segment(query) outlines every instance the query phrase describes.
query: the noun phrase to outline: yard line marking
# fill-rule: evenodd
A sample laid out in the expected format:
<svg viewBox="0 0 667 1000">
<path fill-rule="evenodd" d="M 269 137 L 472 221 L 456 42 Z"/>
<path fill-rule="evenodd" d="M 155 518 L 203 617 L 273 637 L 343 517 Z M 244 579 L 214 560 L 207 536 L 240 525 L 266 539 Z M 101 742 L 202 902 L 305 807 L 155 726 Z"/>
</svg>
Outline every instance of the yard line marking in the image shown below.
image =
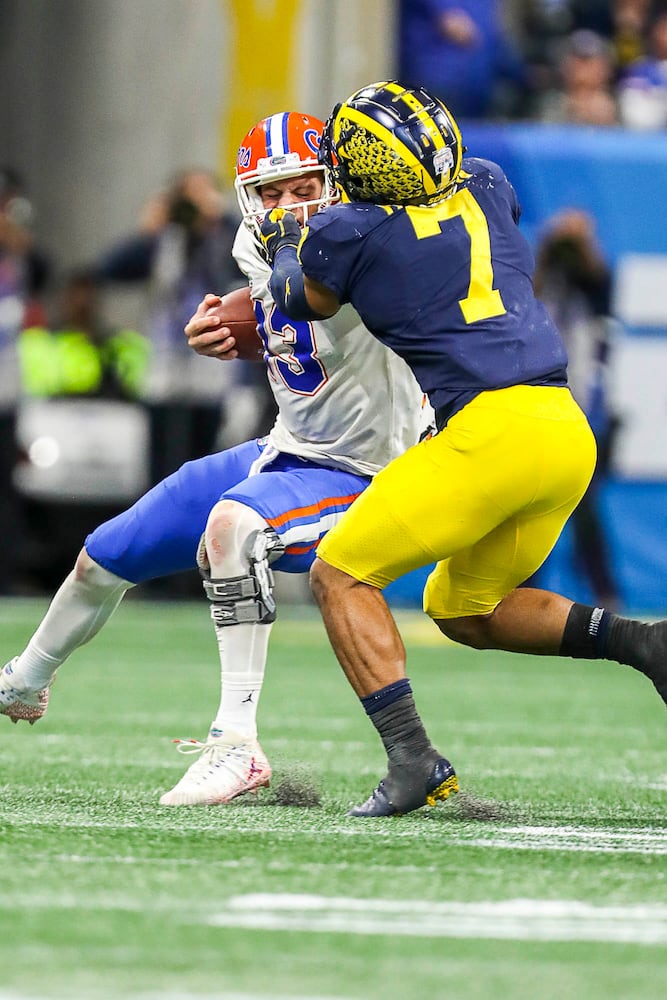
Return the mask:
<svg viewBox="0 0 667 1000">
<path fill-rule="evenodd" d="M 592 941 L 606 943 L 623 943 L 653 946 L 667 944 L 667 905 L 632 904 L 624 906 L 597 906 L 572 900 L 543 900 L 517 899 L 498 902 L 426 902 L 422 900 L 389 900 L 305 895 L 255 893 L 231 897 L 224 912 L 211 915 L 204 921 L 209 925 L 219 927 L 327 933 L 481 939 L 559 941 Z"/>
<path fill-rule="evenodd" d="M 580 941 L 658 946 L 667 945 L 667 904 L 594 905 L 573 900 L 541 900 L 521 899 L 475 902 L 430 902 L 422 900 L 396 900 L 312 895 L 255 893 L 230 897 L 220 913 L 182 915 L 183 922 L 233 929 L 419 937 L 540 941 L 553 942 Z M 83 903 L 79 896 L 59 893 L 32 897 L 22 901 L 33 909 L 58 909 L 62 911 L 145 913 L 145 903 L 118 893 L 99 894 Z M 151 905 L 150 913 L 172 913 L 170 905 Z"/>
<path fill-rule="evenodd" d="M 310 810 L 313 814 L 312 826 L 309 817 L 303 817 L 299 837 L 321 840 L 326 837 L 366 837 L 376 841 L 384 839 L 393 841 L 411 839 L 440 843 L 445 839 L 448 847 L 483 847 L 493 850 L 557 851 L 575 853 L 667 855 L 667 829 L 583 827 L 573 826 L 517 825 L 472 821 L 460 821 L 457 817 L 437 816 L 434 812 L 430 823 L 416 822 L 412 825 L 393 820 L 385 822 L 328 819 L 326 829 L 321 824 L 321 810 Z M 245 810 L 224 806 L 216 808 L 210 821 L 197 824 L 197 831 L 224 830 L 241 835 L 265 832 L 277 836 L 294 834 L 293 822 L 287 814 L 252 806 L 253 822 L 248 822 Z M 154 822 L 147 814 L 140 820 L 122 820 L 94 819 L 84 816 L 76 818 L 58 814 L 57 819 L 60 829 L 134 829 L 164 831 L 166 824 L 158 813 Z M 3 817 L 6 824 L 27 827 L 52 827 L 55 818 L 52 814 L 6 808 Z"/>
<path fill-rule="evenodd" d="M 601 830 L 594 828 L 580 828 L 567 826 L 561 827 L 521 825 L 505 828 L 510 832 L 534 834 L 543 834 L 556 837 L 564 837 L 574 834 L 582 839 L 597 839 L 601 834 L 611 840 L 646 841 L 667 841 L 667 831 L 652 832 L 645 830 Z"/>
<path fill-rule="evenodd" d="M 461 846 L 482 846 L 496 849 L 560 851 L 594 853 L 629 853 L 653 855 L 667 855 L 667 831 L 600 829 L 569 826 L 561 827 L 535 826 L 519 826 L 494 826 L 488 836 L 480 834 L 479 829 L 458 832 L 449 842 Z"/>
<path fill-rule="evenodd" d="M 656 856 L 667 855 L 667 846 L 651 847 L 616 845 L 569 844 L 569 843 L 515 841 L 510 838 L 493 840 L 480 838 L 463 841 L 449 841 L 449 846 L 454 843 L 458 846 L 484 847 L 496 850 L 547 851 L 575 853 L 610 854 L 636 854 Z"/>
</svg>

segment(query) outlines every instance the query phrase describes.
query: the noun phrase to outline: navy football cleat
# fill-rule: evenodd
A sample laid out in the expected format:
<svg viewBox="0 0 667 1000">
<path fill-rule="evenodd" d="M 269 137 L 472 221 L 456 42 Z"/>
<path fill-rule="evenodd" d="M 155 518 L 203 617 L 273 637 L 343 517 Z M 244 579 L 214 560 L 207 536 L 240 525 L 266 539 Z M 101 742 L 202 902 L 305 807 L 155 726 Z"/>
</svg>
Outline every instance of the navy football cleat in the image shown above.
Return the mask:
<svg viewBox="0 0 667 1000">
<path fill-rule="evenodd" d="M 440 758 L 435 763 L 426 777 L 415 778 L 414 770 L 402 769 L 399 777 L 396 767 L 384 778 L 366 801 L 350 810 L 347 815 L 355 817 L 384 817 L 399 816 L 417 809 L 425 805 L 434 806 L 437 801 L 446 800 L 450 794 L 459 792 L 459 784 L 454 768 L 446 758 Z"/>
</svg>

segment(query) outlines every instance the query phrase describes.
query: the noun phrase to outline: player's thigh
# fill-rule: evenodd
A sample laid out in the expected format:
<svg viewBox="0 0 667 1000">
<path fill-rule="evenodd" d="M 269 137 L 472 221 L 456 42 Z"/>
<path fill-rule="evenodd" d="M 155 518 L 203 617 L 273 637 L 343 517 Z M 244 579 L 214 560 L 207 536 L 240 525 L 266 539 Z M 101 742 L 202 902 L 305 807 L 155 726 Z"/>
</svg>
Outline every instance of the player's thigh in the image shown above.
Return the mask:
<svg viewBox="0 0 667 1000">
<path fill-rule="evenodd" d="M 571 498 L 561 507 L 545 513 L 520 514 L 507 519 L 474 545 L 437 564 L 426 583 L 423 601 L 424 610 L 432 619 L 444 619 L 487 614 L 493 611 L 503 598 L 532 575 L 542 564 L 553 548 L 567 519 L 576 505 L 576 498 Z"/>
<path fill-rule="evenodd" d="M 424 597 L 424 608 L 432 618 L 447 618 L 489 613 L 512 590 L 533 574 L 545 560 L 558 539 L 567 520 L 583 496 L 589 484 L 595 464 L 595 441 L 588 425 L 569 395 L 556 390 L 543 394 L 545 408 L 554 405 L 553 415 L 533 421 L 517 417 L 512 424 L 516 456 L 509 468 L 515 480 L 513 488 L 504 490 L 502 501 L 510 513 L 491 531 L 476 542 L 439 563 L 427 581 Z"/>
<path fill-rule="evenodd" d="M 326 562 L 360 580 L 381 588 L 407 572 L 448 556 L 464 547 L 472 544 L 493 528 L 502 515 L 498 508 L 488 504 L 486 493 L 478 488 L 478 476 L 473 474 L 474 456 L 456 450 L 445 431 L 430 440 L 420 443 L 393 461 L 375 477 L 368 489 L 354 504 L 341 524 L 324 539 L 318 553 Z"/>
<path fill-rule="evenodd" d="M 338 521 L 369 484 L 367 477 L 308 463 L 295 463 L 291 468 L 274 471 L 268 469 L 237 484 L 225 493 L 225 497 L 243 503 L 259 513 L 276 532 L 285 547 L 284 554 L 272 565 L 275 570 L 293 573 L 307 572 L 314 559 L 320 540 Z"/>
<path fill-rule="evenodd" d="M 474 546 L 505 522 L 524 514 L 532 518 L 574 508 L 588 486 L 595 460 L 595 443 L 587 423 L 567 390 L 522 386 L 481 395 L 461 410 L 437 436 L 412 448 L 382 471 L 340 524 L 324 541 L 318 553 L 326 562 L 360 580 L 381 588 L 402 574 L 430 563 L 444 561 Z M 553 514 L 559 530 L 567 515 Z"/>
<path fill-rule="evenodd" d="M 99 526 L 86 538 L 85 545 L 89 555 L 108 570 L 125 579 L 138 583 L 196 567 L 196 551 L 210 511 L 221 495 L 238 482 L 246 478 L 250 468 L 261 452 L 261 446 L 254 440 L 233 448 L 187 463 L 149 491 L 127 510 Z"/>
</svg>

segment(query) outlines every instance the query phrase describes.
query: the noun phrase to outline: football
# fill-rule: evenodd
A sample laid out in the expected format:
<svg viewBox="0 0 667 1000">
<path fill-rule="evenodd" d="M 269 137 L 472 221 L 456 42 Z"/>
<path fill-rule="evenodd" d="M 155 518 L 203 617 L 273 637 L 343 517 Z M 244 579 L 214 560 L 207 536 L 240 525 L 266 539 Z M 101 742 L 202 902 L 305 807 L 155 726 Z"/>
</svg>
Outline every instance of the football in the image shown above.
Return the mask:
<svg viewBox="0 0 667 1000">
<path fill-rule="evenodd" d="M 231 334 L 236 340 L 235 350 L 238 351 L 238 359 L 253 362 L 262 362 L 264 358 L 264 346 L 258 331 L 249 288 L 243 287 L 234 290 L 224 296 L 220 306 L 210 308 L 207 312 L 219 316 L 225 326 L 229 328 Z"/>
</svg>

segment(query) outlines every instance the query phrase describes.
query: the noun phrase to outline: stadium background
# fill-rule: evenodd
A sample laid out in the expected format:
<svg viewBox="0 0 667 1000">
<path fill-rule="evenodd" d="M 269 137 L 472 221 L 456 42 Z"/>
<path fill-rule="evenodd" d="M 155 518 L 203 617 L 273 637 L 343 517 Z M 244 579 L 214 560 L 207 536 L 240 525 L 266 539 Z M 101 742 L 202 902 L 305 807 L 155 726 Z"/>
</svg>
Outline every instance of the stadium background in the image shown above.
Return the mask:
<svg viewBox="0 0 667 1000">
<path fill-rule="evenodd" d="M 216 168 L 224 179 L 231 175 L 236 144 L 252 120 L 286 107 L 298 106 L 324 117 L 334 101 L 366 82 L 394 75 L 395 5 L 389 0 L 340 0 L 327 4 L 313 0 L 140 0 L 112 0 L 105 4 L 76 0 L 18 0 L 1 5 L 0 82 L 4 99 L 0 107 L 0 158 L 25 174 L 37 212 L 37 235 L 65 267 L 77 264 L 131 229 L 147 193 L 183 165 L 200 164 Z M 501 162 L 515 185 L 524 208 L 523 227 L 533 242 L 545 217 L 561 206 L 574 205 L 592 210 L 615 271 L 615 313 L 620 322 L 613 368 L 614 390 L 622 420 L 615 473 L 604 492 L 604 514 L 625 604 L 634 610 L 657 614 L 667 606 L 667 452 L 665 443 L 667 346 L 667 135 L 528 124 L 484 125 L 462 123 L 469 151 Z M 547 584 L 587 600 L 586 586 L 572 573 L 566 534 L 547 568 Z M 395 601 L 418 604 L 422 574 L 414 574 L 392 588 Z M 135 314 L 136 299 L 126 292 L 116 303 L 121 318 Z"/>
<path fill-rule="evenodd" d="M 463 791 L 441 807 L 367 825 L 345 814 L 366 796 L 385 766 L 383 749 L 339 670 L 314 607 L 282 607 L 274 629 L 259 718 L 261 739 L 274 768 L 271 788 L 223 808 L 175 810 L 157 804 L 190 763 L 174 750 L 173 738 L 201 737 L 219 694 L 215 642 L 205 603 L 144 601 L 145 590 L 126 602 L 94 641 L 77 651 L 60 671 L 47 717 L 34 727 L 4 723 L 0 867 L 3 879 L 0 906 L 0 1000 L 414 1000 L 429 997 L 453 1000 L 664 1000 L 667 971 L 665 710 L 647 680 L 619 664 L 478 651 L 447 643 L 420 612 L 398 611 L 417 701 L 432 739 L 456 764 Z M 396 14 L 391 0 L 3 0 L 0 9 L 0 157 L 25 173 L 37 212 L 37 235 L 65 266 L 78 263 L 133 226 L 146 196 L 185 161 L 214 166 L 229 177 L 235 144 L 251 120 L 294 103 L 324 116 L 334 99 L 390 72 Z M 644 310 L 664 302 L 666 139 L 621 132 L 463 124 L 469 147 L 502 161 L 522 194 L 525 233 L 533 240 L 546 213 L 569 198 L 593 209 L 631 307 L 616 366 L 637 436 L 623 443 L 624 462 L 605 495 L 615 556 L 628 601 L 639 610 L 665 611 L 665 318 Z M 0 599 L 0 629 L 7 657 L 23 648 L 48 605 L 46 591 L 32 599 Z M 395 596 L 414 604 L 420 587 L 413 576 Z M 132 318 L 138 302 L 124 293 L 114 307 Z M 564 578 L 568 563 L 564 550 L 550 571 Z"/>
</svg>

